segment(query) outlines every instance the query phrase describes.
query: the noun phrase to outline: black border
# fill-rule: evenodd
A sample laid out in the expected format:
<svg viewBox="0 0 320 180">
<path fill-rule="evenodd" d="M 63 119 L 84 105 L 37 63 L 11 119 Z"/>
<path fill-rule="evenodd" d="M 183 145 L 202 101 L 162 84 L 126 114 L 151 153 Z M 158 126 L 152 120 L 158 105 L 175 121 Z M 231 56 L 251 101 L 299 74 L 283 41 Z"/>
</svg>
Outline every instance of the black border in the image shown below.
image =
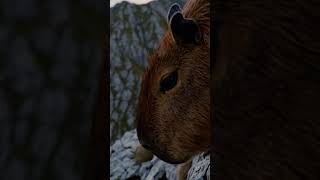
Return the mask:
<svg viewBox="0 0 320 180">
<path fill-rule="evenodd" d="M 99 75 L 99 81 L 98 90 L 96 98 L 96 102 L 94 108 L 92 121 L 92 125 L 89 139 L 88 154 L 86 166 L 86 170 L 83 180 L 104 180 L 108 179 L 110 172 L 110 156 L 109 152 L 110 144 L 109 138 L 110 130 L 109 118 L 110 118 L 109 114 L 110 109 L 109 108 L 110 99 L 109 95 L 110 81 L 110 43 L 109 39 L 110 35 L 110 2 L 105 0 L 104 4 L 106 11 L 106 26 L 105 33 L 101 35 L 101 49 L 102 53 L 101 62 L 101 69 Z"/>
</svg>

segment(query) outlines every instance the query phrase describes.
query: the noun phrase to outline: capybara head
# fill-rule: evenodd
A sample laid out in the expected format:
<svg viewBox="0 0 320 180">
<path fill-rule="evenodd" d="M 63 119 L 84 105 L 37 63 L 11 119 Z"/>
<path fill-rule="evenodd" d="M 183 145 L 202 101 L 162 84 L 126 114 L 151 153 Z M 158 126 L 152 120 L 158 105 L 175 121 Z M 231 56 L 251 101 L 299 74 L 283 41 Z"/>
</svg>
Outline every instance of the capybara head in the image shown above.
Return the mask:
<svg viewBox="0 0 320 180">
<path fill-rule="evenodd" d="M 210 94 L 209 90 L 210 56 L 210 23 L 209 0 L 191 0 L 187 2 L 182 10 L 177 4 L 172 5 L 168 14 L 168 23 L 169 27 L 158 47 L 149 59 L 149 66 L 144 72 L 139 100 L 137 119 L 138 124 L 137 129 L 140 143 L 161 159 L 170 163 L 181 163 L 186 161 L 199 152 L 206 151 L 210 144 L 211 133 L 210 112 Z"/>
</svg>

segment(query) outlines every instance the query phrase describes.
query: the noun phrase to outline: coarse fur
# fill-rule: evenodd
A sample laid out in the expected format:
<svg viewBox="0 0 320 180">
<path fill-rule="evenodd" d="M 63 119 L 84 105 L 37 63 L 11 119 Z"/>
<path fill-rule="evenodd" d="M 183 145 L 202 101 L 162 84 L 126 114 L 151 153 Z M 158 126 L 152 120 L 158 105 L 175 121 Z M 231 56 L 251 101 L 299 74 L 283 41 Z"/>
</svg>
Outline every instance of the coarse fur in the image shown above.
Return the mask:
<svg viewBox="0 0 320 180">
<path fill-rule="evenodd" d="M 144 72 L 139 100 L 137 117 L 138 125 L 137 127 L 139 140 L 144 146 L 161 159 L 170 163 L 180 163 L 184 162 L 197 153 L 208 150 L 211 138 L 210 105 L 209 76 L 210 70 L 210 23 L 209 0 L 189 0 L 182 9 L 182 13 L 184 17 L 195 21 L 198 25 L 202 34 L 202 38 L 200 44 L 192 46 L 186 46 L 176 43 L 169 28 L 163 37 L 158 47 L 149 60 L 149 66 Z M 178 71 L 178 77 L 177 85 L 171 90 L 164 94 L 160 92 L 159 88 L 161 78 L 174 71 Z"/>
</svg>

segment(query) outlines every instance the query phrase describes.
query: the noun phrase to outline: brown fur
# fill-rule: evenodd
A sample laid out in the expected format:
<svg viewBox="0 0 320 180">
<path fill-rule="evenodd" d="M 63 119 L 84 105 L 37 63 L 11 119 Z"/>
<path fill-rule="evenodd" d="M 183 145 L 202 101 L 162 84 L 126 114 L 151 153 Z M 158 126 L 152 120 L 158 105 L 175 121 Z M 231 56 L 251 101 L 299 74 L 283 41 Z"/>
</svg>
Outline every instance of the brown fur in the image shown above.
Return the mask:
<svg viewBox="0 0 320 180">
<path fill-rule="evenodd" d="M 162 160 L 172 163 L 179 163 L 184 162 L 197 153 L 207 150 L 209 146 L 211 137 L 209 80 L 210 62 L 209 52 L 210 48 L 209 42 L 210 34 L 210 23 L 209 0 L 192 0 L 187 2 L 182 11 L 185 18 L 189 18 L 195 20 L 199 26 L 203 36 L 201 44 L 193 47 L 181 47 L 175 43 L 171 32 L 168 30 L 162 39 L 158 48 L 150 58 L 149 65 L 144 74 L 140 94 L 137 119 L 138 121 L 138 136 L 141 143 L 143 144 Z M 176 86 L 166 94 L 162 94 L 159 90 L 160 81 L 163 76 L 177 69 L 178 69 L 178 81 Z"/>
</svg>

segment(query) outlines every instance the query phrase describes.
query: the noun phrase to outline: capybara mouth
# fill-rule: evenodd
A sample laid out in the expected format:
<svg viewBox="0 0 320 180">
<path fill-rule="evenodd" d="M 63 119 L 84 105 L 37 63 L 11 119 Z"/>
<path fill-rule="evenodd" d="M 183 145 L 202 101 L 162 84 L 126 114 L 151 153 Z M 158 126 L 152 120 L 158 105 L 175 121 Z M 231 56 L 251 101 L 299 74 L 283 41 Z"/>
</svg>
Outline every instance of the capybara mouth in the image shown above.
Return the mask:
<svg viewBox="0 0 320 180">
<path fill-rule="evenodd" d="M 172 157 L 169 157 L 171 156 L 167 153 L 165 153 L 158 151 L 151 151 L 153 154 L 163 161 L 171 164 L 180 164 L 185 162 L 189 159 L 188 158 L 180 160 L 176 159 Z"/>
<path fill-rule="evenodd" d="M 188 160 L 188 158 L 179 159 L 175 158 L 169 153 L 170 151 L 166 146 L 157 144 L 150 138 L 145 137 L 147 136 L 142 136 L 141 131 L 140 132 L 138 127 L 138 139 L 141 145 L 146 149 L 163 161 L 164 161 L 171 164 L 179 164 L 184 162 Z"/>
<path fill-rule="evenodd" d="M 151 152 L 157 157 L 161 160 L 168 163 L 173 164 L 180 164 L 186 162 L 189 158 L 187 157 L 182 158 L 184 159 L 177 159 L 171 156 L 168 150 L 164 150 L 164 149 L 157 148 L 157 146 L 143 145 L 142 145 L 143 147 Z"/>
</svg>

